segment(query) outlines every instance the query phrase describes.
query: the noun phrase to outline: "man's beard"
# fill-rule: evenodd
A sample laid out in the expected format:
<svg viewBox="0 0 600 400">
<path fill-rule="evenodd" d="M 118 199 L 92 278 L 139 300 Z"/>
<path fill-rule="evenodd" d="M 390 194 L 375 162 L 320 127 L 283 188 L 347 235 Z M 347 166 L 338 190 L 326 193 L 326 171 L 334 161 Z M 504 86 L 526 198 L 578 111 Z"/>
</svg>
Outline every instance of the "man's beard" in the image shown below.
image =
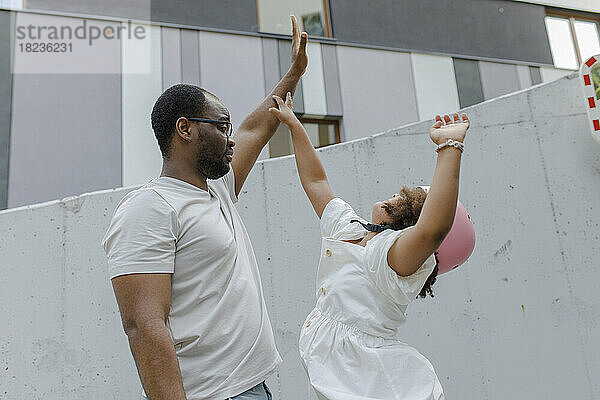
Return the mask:
<svg viewBox="0 0 600 400">
<path fill-rule="evenodd" d="M 220 155 L 215 154 L 214 152 L 206 151 L 206 149 L 200 149 L 196 163 L 196 171 L 208 179 L 217 179 L 228 173 L 230 168 L 229 163 L 225 161 L 224 153 Z"/>
</svg>

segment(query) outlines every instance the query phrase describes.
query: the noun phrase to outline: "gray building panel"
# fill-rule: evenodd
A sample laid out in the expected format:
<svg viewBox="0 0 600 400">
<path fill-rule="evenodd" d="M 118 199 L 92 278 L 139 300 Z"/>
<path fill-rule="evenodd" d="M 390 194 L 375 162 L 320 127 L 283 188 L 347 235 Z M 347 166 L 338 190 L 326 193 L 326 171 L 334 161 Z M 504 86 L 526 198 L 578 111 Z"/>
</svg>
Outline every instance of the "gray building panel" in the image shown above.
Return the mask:
<svg viewBox="0 0 600 400">
<path fill-rule="evenodd" d="M 291 41 L 285 40 L 278 40 L 278 45 L 279 67 L 281 78 L 288 71 L 291 64 Z M 293 107 L 294 111 L 298 113 L 303 114 L 305 109 L 304 104 L 303 92 L 302 87 L 302 81 L 299 81 L 298 85 L 293 97 Z"/>
<path fill-rule="evenodd" d="M 329 0 L 334 38 L 340 41 L 385 46 L 395 48 L 436 52 L 448 54 L 552 64 L 552 59 L 548 42 L 544 20 L 546 14 L 544 6 L 501 0 L 421 0 L 417 1 L 405 0 Z"/>
<path fill-rule="evenodd" d="M 456 77 L 456 81 L 459 98 L 460 107 L 463 108 L 484 101 L 484 96 L 479 68 L 479 64 L 477 61 L 454 58 L 454 68 Z"/>
<path fill-rule="evenodd" d="M 324 80 L 327 108 L 327 114 L 330 116 L 341 116 L 343 112 L 341 95 L 341 91 L 339 79 L 339 72 L 337 60 L 337 53 L 336 46 L 332 45 L 322 44 L 321 47 L 324 75 Z"/>
<path fill-rule="evenodd" d="M 519 78 L 516 65 L 498 63 L 484 62 L 479 61 L 479 65 L 483 91 L 485 100 L 491 99 L 509 93 L 517 91 L 520 89 Z"/>
<path fill-rule="evenodd" d="M 200 85 L 200 64 L 199 43 L 198 30 L 181 29 L 181 60 L 182 82 L 196 85 Z"/>
<path fill-rule="evenodd" d="M 175 28 L 168 28 L 162 27 L 161 30 L 162 54 L 162 80 L 163 90 L 164 90 L 182 81 L 181 52 L 181 37 L 180 30 Z"/>
<path fill-rule="evenodd" d="M 11 153 L 9 175 L 8 208 L 37 203 L 96 190 L 112 188 L 121 186 L 121 155 L 122 151 L 121 130 L 121 80 L 118 74 L 105 75 L 85 74 L 15 74 L 13 81 Z"/>
<path fill-rule="evenodd" d="M 258 31 L 258 23 L 257 4 L 255 0 L 151 0 L 151 15 L 152 21 L 203 27 L 226 29 L 254 32 Z"/>
<path fill-rule="evenodd" d="M 280 79 L 278 48 L 278 43 L 277 39 L 263 38 L 261 40 L 262 47 L 263 67 L 265 86 L 265 95 L 271 92 Z"/>
<path fill-rule="evenodd" d="M 539 67 L 530 66 L 529 69 L 529 73 L 530 71 L 532 85 L 536 85 L 542 83 L 542 81 L 541 72 Z"/>
<path fill-rule="evenodd" d="M 13 45 L 11 41 L 10 29 L 12 20 L 10 12 L 0 11 L 0 209 L 7 209 L 10 147 L 11 104 L 12 94 L 12 64 L 11 49 Z"/>
<path fill-rule="evenodd" d="M 25 0 L 23 8 L 35 10 L 43 10 L 82 14 L 104 16 L 127 18 L 142 20 L 150 20 L 151 0 L 104 0 L 100 1 L 96 0 Z"/>
</svg>

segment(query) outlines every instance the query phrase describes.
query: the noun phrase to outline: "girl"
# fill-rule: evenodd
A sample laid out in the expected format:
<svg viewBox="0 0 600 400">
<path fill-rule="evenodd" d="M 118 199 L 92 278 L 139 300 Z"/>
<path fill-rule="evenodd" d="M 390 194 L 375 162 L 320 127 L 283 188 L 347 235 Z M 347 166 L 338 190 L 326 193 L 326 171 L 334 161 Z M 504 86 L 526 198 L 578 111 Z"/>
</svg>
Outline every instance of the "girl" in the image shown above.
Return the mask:
<svg viewBox="0 0 600 400">
<path fill-rule="evenodd" d="M 435 252 L 452 226 L 457 204 L 460 163 L 464 138 L 470 123 L 466 115 L 438 116 L 430 131 L 430 138 L 437 146 L 437 164 L 428 194 L 421 188 L 403 188 L 389 199 L 374 203 L 370 223 L 360 218 L 348 204 L 333 194 L 322 165 L 302 125 L 293 113 L 291 96 L 288 92 L 285 102 L 279 97 L 273 96 L 278 106 L 269 110 L 291 130 L 297 167 L 302 186 L 321 221 L 322 247 L 317 279 L 317 303 L 302 327 L 299 344 L 301 359 L 319 399 L 342 400 L 374 399 L 439 400 L 444 398 L 440 383 L 430 362 L 415 349 L 397 340 L 397 330 L 404 323 L 406 306 L 419 295 L 433 294 L 431 288 L 437 273 Z"/>
</svg>

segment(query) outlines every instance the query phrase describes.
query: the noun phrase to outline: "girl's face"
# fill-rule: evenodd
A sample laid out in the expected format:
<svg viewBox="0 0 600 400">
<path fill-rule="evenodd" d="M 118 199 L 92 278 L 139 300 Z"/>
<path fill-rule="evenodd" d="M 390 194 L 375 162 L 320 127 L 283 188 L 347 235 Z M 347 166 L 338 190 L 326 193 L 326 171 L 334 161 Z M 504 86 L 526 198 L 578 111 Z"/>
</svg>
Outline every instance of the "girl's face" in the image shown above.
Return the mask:
<svg viewBox="0 0 600 400">
<path fill-rule="evenodd" d="M 406 196 L 401 192 L 392 195 L 392 197 L 386 200 L 377 202 L 373 205 L 372 212 L 372 218 L 371 220 L 373 224 L 387 224 L 392 222 L 390 217 L 385 208 L 394 208 L 400 204 L 401 202 L 406 201 Z M 409 190 L 412 192 L 417 191 L 421 191 L 424 189 L 416 187 Z"/>
</svg>

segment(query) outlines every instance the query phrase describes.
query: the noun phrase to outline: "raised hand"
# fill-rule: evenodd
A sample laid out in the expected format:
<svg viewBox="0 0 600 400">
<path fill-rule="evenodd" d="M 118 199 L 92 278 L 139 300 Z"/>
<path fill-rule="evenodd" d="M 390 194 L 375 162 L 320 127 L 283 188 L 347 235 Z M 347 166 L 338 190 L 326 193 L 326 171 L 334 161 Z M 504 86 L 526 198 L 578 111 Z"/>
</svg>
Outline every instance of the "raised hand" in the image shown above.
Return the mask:
<svg viewBox="0 0 600 400">
<path fill-rule="evenodd" d="M 269 110 L 272 114 L 276 116 L 278 119 L 289 127 L 295 124 L 300 123 L 293 111 L 292 97 L 290 91 L 286 95 L 285 103 L 282 98 L 276 95 L 273 95 L 273 99 L 277 102 L 278 108 L 272 107 Z"/>
<path fill-rule="evenodd" d="M 305 32 L 300 33 L 297 20 L 295 16 L 291 14 L 292 28 L 292 38 L 291 61 L 291 65 L 290 69 L 292 69 L 302 75 L 305 71 L 307 67 L 308 63 L 308 57 L 306 51 L 306 47 L 308 39 L 308 34 Z"/>
<path fill-rule="evenodd" d="M 463 142 L 467 131 L 470 125 L 470 121 L 465 113 L 462 114 L 462 120 L 458 113 L 454 113 L 451 117 L 444 114 L 443 119 L 437 114 L 435 118 L 436 121 L 430 129 L 430 137 L 433 142 L 438 145 L 443 143 L 450 139 L 461 142 Z"/>
</svg>

